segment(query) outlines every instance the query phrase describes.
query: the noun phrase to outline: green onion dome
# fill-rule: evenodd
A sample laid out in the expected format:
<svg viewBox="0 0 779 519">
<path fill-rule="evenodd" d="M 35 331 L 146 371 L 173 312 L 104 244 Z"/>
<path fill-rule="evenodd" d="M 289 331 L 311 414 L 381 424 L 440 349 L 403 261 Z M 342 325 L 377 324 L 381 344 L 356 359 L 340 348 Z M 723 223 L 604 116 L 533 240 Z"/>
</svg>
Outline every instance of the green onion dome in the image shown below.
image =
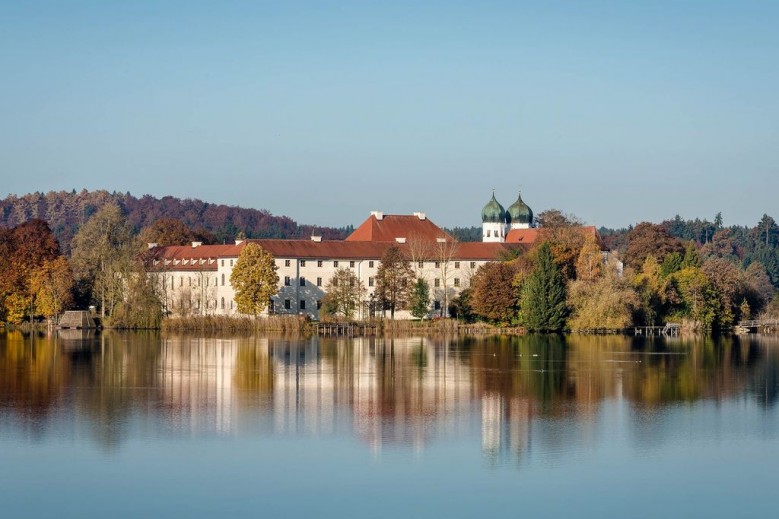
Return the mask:
<svg viewBox="0 0 779 519">
<path fill-rule="evenodd" d="M 492 199 L 485 205 L 482 211 L 482 223 L 506 223 L 506 211 L 496 199 L 494 193 L 493 194 Z"/>
<path fill-rule="evenodd" d="M 520 193 L 517 199 L 509 208 L 507 212 L 508 222 L 511 223 L 531 224 L 533 220 L 533 213 L 530 207 L 522 201 Z"/>
</svg>

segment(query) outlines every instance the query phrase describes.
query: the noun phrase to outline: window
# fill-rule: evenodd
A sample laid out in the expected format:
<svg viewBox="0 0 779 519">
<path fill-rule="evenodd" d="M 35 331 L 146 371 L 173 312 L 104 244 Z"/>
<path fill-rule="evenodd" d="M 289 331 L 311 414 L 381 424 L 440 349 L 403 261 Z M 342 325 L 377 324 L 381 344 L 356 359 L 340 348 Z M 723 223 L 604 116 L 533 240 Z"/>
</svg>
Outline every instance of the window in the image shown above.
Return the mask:
<svg viewBox="0 0 779 519">
<path fill-rule="evenodd" d="M 440 262 L 438 261 L 436 261 L 434 266 L 436 267 L 434 268 L 440 268 Z"/>
<path fill-rule="evenodd" d="M 175 279 L 172 275 L 171 280 L 171 289 L 173 289 L 175 285 L 175 283 L 174 285 Z"/>
<path fill-rule="evenodd" d="M 333 287 L 337 287 L 338 285 L 338 279 L 335 277 L 333 277 L 332 280 L 332 285 Z"/>
<path fill-rule="evenodd" d="M 306 286 L 306 281 L 305 277 L 300 277 L 299 282 L 300 286 Z"/>
<path fill-rule="evenodd" d="M 291 300 L 289 299 L 285 299 L 284 304 L 285 309 L 290 309 L 291 307 Z"/>
<path fill-rule="evenodd" d="M 234 304 L 233 300 L 230 300 L 230 304 L 229 306 L 232 311 L 233 308 L 233 302 Z M 271 303 L 269 306 L 269 307 L 272 311 L 272 300 Z"/>
<path fill-rule="evenodd" d="M 225 286 L 225 276 L 224 272 L 221 276 L 221 285 L 224 286 Z"/>
<path fill-rule="evenodd" d="M 306 263 L 306 260 L 300 260 L 300 265 L 301 267 L 305 267 Z"/>
<path fill-rule="evenodd" d="M 434 309 L 436 310 L 440 310 L 441 308 L 441 302 L 437 300 L 435 300 L 434 303 Z"/>
<path fill-rule="evenodd" d="M 475 261 L 471 261 L 470 264 L 470 268 L 472 269 L 476 268 L 476 263 Z"/>
<path fill-rule="evenodd" d="M 221 309 L 224 310 L 225 308 L 225 300 L 223 296 L 221 299 Z"/>
<path fill-rule="evenodd" d="M 490 237 L 491 237 L 491 231 L 489 230 L 487 230 L 487 235 L 485 236 Z"/>
<path fill-rule="evenodd" d="M 458 261 L 454 262 L 454 267 L 455 269 L 459 269 L 460 267 L 460 263 L 461 262 Z"/>
<path fill-rule="evenodd" d="M 322 260 L 318 260 L 317 263 L 317 267 L 321 267 L 320 268 L 323 266 L 323 262 Z"/>
<path fill-rule="evenodd" d="M 369 262 L 369 268 L 374 268 L 374 261 L 372 260 L 370 261 Z"/>
<path fill-rule="evenodd" d="M 291 285 L 291 281 L 290 276 L 285 276 L 284 280 L 284 284 L 285 286 L 289 286 Z"/>
<path fill-rule="evenodd" d="M 436 287 L 440 287 L 440 280 L 439 278 L 435 278 L 434 282 L 434 286 Z"/>
<path fill-rule="evenodd" d="M 321 300 L 317 300 L 316 303 L 316 307 L 318 311 L 321 307 Z"/>
<path fill-rule="evenodd" d="M 285 261 L 285 267 L 289 267 L 291 264 L 291 260 L 287 259 Z"/>
<path fill-rule="evenodd" d="M 350 287 L 354 287 L 355 285 L 355 281 L 352 277 L 352 279 L 350 279 L 349 284 Z M 405 280 L 406 279 L 402 280 L 405 281 Z"/>
<path fill-rule="evenodd" d="M 418 261 L 418 268 L 424 268 L 424 261 Z"/>
<path fill-rule="evenodd" d="M 306 302 L 305 300 L 301 300 L 300 303 L 300 308 L 301 310 L 305 310 L 306 308 Z"/>
<path fill-rule="evenodd" d="M 192 279 L 190 276 L 188 279 L 188 284 L 191 288 L 192 284 Z"/>
<path fill-rule="evenodd" d="M 272 298 L 271 300 L 270 298 L 268 307 L 269 309 L 269 313 L 273 313 L 275 308 L 275 302 Z M 231 304 L 232 306 L 232 301 Z"/>
<path fill-rule="evenodd" d="M 221 266 L 224 267 L 225 265 L 224 259 L 222 259 L 221 262 Z"/>
<path fill-rule="evenodd" d="M 205 286 L 208 287 L 209 285 L 209 279 L 207 276 L 205 279 Z"/>
<path fill-rule="evenodd" d="M 355 266 L 355 261 L 350 261 L 350 265 L 349 263 L 350 268 L 354 268 Z"/>
<path fill-rule="evenodd" d="M 369 287 L 373 287 L 374 285 L 374 277 L 369 277 L 368 282 Z"/>
<path fill-rule="evenodd" d="M 180 279 L 180 285 L 178 286 L 183 287 L 184 278 L 183 275 Z"/>
<path fill-rule="evenodd" d="M 322 279 L 321 277 L 317 277 L 316 285 L 317 287 L 321 287 L 322 285 Z"/>
<path fill-rule="evenodd" d="M 232 259 L 231 258 L 229 263 L 231 268 L 232 266 L 233 268 L 233 264 L 234 260 Z"/>
<path fill-rule="evenodd" d="M 454 285 L 455 287 L 459 287 L 460 285 L 460 280 L 459 278 L 455 278 L 454 281 Z"/>
<path fill-rule="evenodd" d="M 339 263 L 337 260 L 333 262 L 333 264 L 334 268 L 338 268 L 339 264 Z"/>
</svg>

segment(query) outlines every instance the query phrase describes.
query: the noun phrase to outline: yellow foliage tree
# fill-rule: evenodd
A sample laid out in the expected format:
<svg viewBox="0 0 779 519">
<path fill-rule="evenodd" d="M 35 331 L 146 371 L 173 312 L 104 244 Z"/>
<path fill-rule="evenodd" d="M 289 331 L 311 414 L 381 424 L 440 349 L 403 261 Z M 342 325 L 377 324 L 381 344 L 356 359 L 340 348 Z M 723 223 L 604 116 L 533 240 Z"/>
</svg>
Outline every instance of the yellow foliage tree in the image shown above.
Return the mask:
<svg viewBox="0 0 779 519">
<path fill-rule="evenodd" d="M 248 243 L 242 250 L 231 275 L 230 281 L 236 292 L 235 298 L 238 312 L 245 314 L 256 316 L 266 309 L 272 296 L 277 293 L 279 280 L 277 273 L 278 268 L 275 263 L 273 256 L 256 243 Z"/>
<path fill-rule="evenodd" d="M 600 248 L 593 237 L 589 236 L 581 249 L 576 264 L 577 279 L 585 281 L 593 281 L 600 276 L 603 270 L 603 262 Z"/>
<path fill-rule="evenodd" d="M 53 260 L 45 262 L 32 273 L 30 282 L 36 313 L 48 317 L 52 317 L 61 313 L 71 303 L 71 290 L 73 283 L 72 271 L 66 257 L 60 256 Z"/>
<path fill-rule="evenodd" d="M 593 281 L 577 280 L 570 284 L 568 294 L 568 305 L 572 310 L 572 314 L 569 320 L 569 327 L 574 330 L 589 330 L 598 329 L 621 330 L 631 325 L 633 312 L 640 304 L 638 296 L 630 284 L 613 273 L 609 273 Z"/>
</svg>

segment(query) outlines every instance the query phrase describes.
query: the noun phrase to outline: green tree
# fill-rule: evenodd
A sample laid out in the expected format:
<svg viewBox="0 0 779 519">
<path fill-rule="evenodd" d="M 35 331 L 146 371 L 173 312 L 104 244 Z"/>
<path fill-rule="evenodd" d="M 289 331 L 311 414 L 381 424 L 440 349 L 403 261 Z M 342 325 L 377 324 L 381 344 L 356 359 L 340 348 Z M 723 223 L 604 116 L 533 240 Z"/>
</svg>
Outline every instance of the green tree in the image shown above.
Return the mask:
<svg viewBox="0 0 779 519">
<path fill-rule="evenodd" d="M 345 268 L 339 268 L 327 283 L 325 289 L 326 294 L 322 300 L 322 307 L 323 313 L 330 315 L 342 317 L 346 319 L 351 319 L 358 308 L 366 293 L 366 289 L 353 270 Z"/>
<path fill-rule="evenodd" d="M 414 285 L 411 297 L 411 314 L 415 317 L 420 319 L 428 315 L 430 300 L 430 287 L 426 280 L 419 277 Z"/>
<path fill-rule="evenodd" d="M 711 330 L 717 316 L 719 301 L 711 281 L 702 269 L 698 267 L 690 267 L 682 269 L 671 277 L 677 287 L 682 300 L 681 314 L 690 318 L 703 330 Z"/>
<path fill-rule="evenodd" d="M 256 243 L 248 243 L 243 247 L 230 277 L 230 282 L 235 290 L 235 299 L 237 306 L 237 311 L 241 313 L 256 316 L 267 309 L 271 297 L 277 293 L 279 280 L 277 273 L 278 268 L 275 263 L 273 256 Z"/>
<path fill-rule="evenodd" d="M 390 310 L 391 318 L 394 319 L 395 311 L 405 308 L 410 300 L 413 275 L 413 271 L 397 245 L 392 245 L 384 253 L 377 271 L 375 293 L 383 308 Z"/>
<path fill-rule="evenodd" d="M 549 245 L 545 243 L 539 247 L 536 262 L 536 267 L 524 283 L 520 303 L 520 322 L 531 331 L 560 331 L 565 327 L 568 311 L 566 303 L 566 288 L 564 279 L 560 269 L 555 262 Z"/>
</svg>

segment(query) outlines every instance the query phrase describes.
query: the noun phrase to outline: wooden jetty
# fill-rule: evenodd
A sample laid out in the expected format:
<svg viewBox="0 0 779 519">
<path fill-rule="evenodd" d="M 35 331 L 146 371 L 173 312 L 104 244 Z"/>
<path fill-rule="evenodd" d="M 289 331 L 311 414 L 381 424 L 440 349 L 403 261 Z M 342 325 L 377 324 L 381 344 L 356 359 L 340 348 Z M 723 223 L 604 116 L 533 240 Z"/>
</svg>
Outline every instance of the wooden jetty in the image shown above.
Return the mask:
<svg viewBox="0 0 779 519">
<path fill-rule="evenodd" d="M 89 311 L 66 311 L 63 315 L 59 322 L 58 328 L 63 329 L 93 329 L 98 328 Z"/>
<path fill-rule="evenodd" d="M 739 322 L 735 329 L 735 333 L 771 333 L 779 330 L 779 319 L 765 319 L 761 320 L 746 320 Z"/>
<path fill-rule="evenodd" d="M 634 335 L 638 336 L 642 335 L 650 337 L 658 336 L 673 337 L 678 337 L 681 329 L 681 324 L 677 323 L 667 323 L 663 326 L 638 326 L 634 327 Z"/>
<path fill-rule="evenodd" d="M 376 335 L 378 327 L 374 324 L 366 323 L 316 323 L 315 328 L 317 335 L 332 336 L 355 336 Z"/>
</svg>

